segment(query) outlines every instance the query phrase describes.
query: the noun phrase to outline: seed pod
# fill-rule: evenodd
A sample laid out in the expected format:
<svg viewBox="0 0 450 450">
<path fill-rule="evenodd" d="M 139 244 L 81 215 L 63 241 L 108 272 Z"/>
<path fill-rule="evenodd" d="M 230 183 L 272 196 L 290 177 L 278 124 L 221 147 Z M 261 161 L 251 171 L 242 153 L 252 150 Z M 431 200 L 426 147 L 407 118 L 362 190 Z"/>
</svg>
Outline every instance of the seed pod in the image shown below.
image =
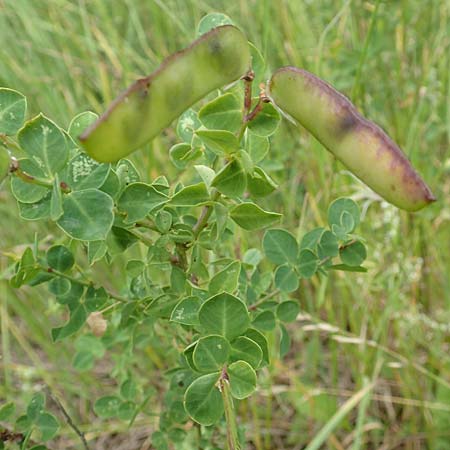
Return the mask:
<svg viewBox="0 0 450 450">
<path fill-rule="evenodd" d="M 239 29 L 229 24 L 211 30 L 192 43 L 189 47 L 171 56 L 163 62 L 157 70 L 147 77 L 136 81 L 111 104 L 107 111 L 80 136 L 81 143 L 91 157 L 102 162 L 112 162 L 124 157 L 153 138 L 189 107 L 213 90 L 235 81 L 248 72 L 251 66 L 251 58 L 247 39 Z"/>
<path fill-rule="evenodd" d="M 353 173 L 382 197 L 399 208 L 409 211 L 416 211 L 436 200 L 431 191 L 415 170 L 403 152 L 379 126 L 361 116 L 353 104 L 344 96 L 327 83 L 305 70 L 293 67 L 284 67 L 274 73 L 269 84 L 269 95 L 274 103 L 300 123 L 348 168 Z"/>
</svg>

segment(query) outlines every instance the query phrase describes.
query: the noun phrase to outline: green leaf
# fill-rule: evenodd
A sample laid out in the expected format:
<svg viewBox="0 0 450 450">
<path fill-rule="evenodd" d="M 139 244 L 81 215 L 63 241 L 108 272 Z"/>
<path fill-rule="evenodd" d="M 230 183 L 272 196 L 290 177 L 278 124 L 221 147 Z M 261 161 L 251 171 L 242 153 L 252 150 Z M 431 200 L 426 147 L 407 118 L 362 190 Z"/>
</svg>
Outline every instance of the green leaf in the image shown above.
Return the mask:
<svg viewBox="0 0 450 450">
<path fill-rule="evenodd" d="M 182 207 L 183 206 L 195 206 L 206 202 L 210 200 L 210 197 L 205 183 L 201 182 L 200 183 L 192 185 L 185 187 L 179 191 L 171 198 L 170 202 L 172 206 Z"/>
<path fill-rule="evenodd" d="M 41 439 L 45 442 L 53 438 L 57 433 L 59 429 L 59 424 L 56 417 L 49 413 L 45 412 L 40 414 L 37 421 L 37 425 L 41 433 Z"/>
<path fill-rule="evenodd" d="M 263 334 L 257 330 L 253 328 L 248 328 L 244 334 L 247 337 L 258 344 L 262 351 L 263 356 L 262 363 L 267 366 L 270 362 L 268 347 L 267 340 Z"/>
<path fill-rule="evenodd" d="M 298 260 L 298 266 L 297 264 L 298 271 L 301 277 L 306 278 L 311 278 L 316 272 L 318 268 L 318 263 L 319 261 L 317 256 L 309 249 L 301 250 Z"/>
<path fill-rule="evenodd" d="M 220 26 L 229 24 L 234 25 L 233 21 L 226 15 L 222 13 L 210 13 L 203 17 L 200 21 L 197 28 L 197 36 L 201 36 L 212 29 Z"/>
<path fill-rule="evenodd" d="M 233 397 L 237 399 L 244 399 L 251 395 L 256 389 L 256 375 L 255 371 L 247 361 L 236 361 L 228 366 L 227 370 L 230 386 L 230 390 Z"/>
<path fill-rule="evenodd" d="M 128 378 L 121 384 L 120 389 L 120 393 L 123 398 L 131 401 L 135 399 L 138 393 L 138 387 L 136 383 L 133 379 L 129 378 Z"/>
<path fill-rule="evenodd" d="M 43 393 L 39 392 L 35 394 L 34 394 L 32 398 L 27 407 L 27 415 L 30 420 L 34 422 L 36 421 L 40 414 L 44 411 L 45 403 L 45 397 Z"/>
<path fill-rule="evenodd" d="M 358 241 L 351 241 L 346 244 L 339 249 L 340 258 L 344 265 L 351 266 L 359 266 L 366 259 L 367 255 L 366 248 L 362 242 Z"/>
<path fill-rule="evenodd" d="M 117 416 L 118 414 L 119 419 L 127 421 L 132 419 L 135 415 L 136 407 L 135 403 L 134 403 L 130 401 L 125 401 L 123 402 L 122 402 L 118 409 Z"/>
<path fill-rule="evenodd" d="M 260 250 L 255 248 L 251 248 L 246 251 L 242 259 L 244 263 L 249 265 L 255 267 L 262 261 L 263 257 L 263 256 Z"/>
<path fill-rule="evenodd" d="M 10 402 L 5 404 L 0 407 L 0 421 L 8 421 L 15 411 L 15 404 L 14 402 Z"/>
<path fill-rule="evenodd" d="M 19 201 L 23 203 L 34 203 L 42 199 L 48 194 L 49 190 L 47 187 L 27 182 L 16 176 L 12 176 L 11 181 L 11 187 L 14 197 Z M 46 174 L 32 161 L 29 159 L 19 159 L 18 162 L 20 169 L 28 175 L 34 178 L 42 180 L 46 178 Z M 50 180 L 44 180 L 48 182 Z"/>
<path fill-rule="evenodd" d="M 79 190 L 100 188 L 104 184 L 108 177 L 110 169 L 110 164 L 100 163 L 94 160 L 84 153 L 79 153 L 70 160 L 67 169 L 67 179 L 62 180 L 70 187 L 72 191 Z"/>
<path fill-rule="evenodd" d="M 196 134 L 207 147 L 212 151 L 217 154 L 221 156 L 229 155 L 236 152 L 239 148 L 239 143 L 236 136 L 232 132 L 223 130 L 197 130 Z"/>
<path fill-rule="evenodd" d="M 8 135 L 15 135 L 22 126 L 24 122 L 27 108 L 27 102 L 25 96 L 19 92 L 8 88 L 0 88 L 0 133 Z"/>
<path fill-rule="evenodd" d="M 201 306 L 201 302 L 199 298 L 195 296 L 191 296 L 183 299 L 176 305 L 171 314 L 170 320 L 173 322 L 179 323 L 187 325 L 198 325 L 198 312 Z"/>
<path fill-rule="evenodd" d="M 186 411 L 192 419 L 202 425 L 209 426 L 219 421 L 223 414 L 224 409 L 221 394 L 216 384 L 219 378 L 219 373 L 213 374 L 204 375 L 196 379 L 187 389 L 184 396 L 184 404 Z"/>
<path fill-rule="evenodd" d="M 256 164 L 263 160 L 266 156 L 270 148 L 270 142 L 267 137 L 263 137 L 248 133 L 246 139 L 246 147 L 247 151 L 251 158 L 254 164 Z"/>
<path fill-rule="evenodd" d="M 80 304 L 72 310 L 70 314 L 70 318 L 67 323 L 63 326 L 58 328 L 53 328 L 51 331 L 53 341 L 57 342 L 65 338 L 70 336 L 78 331 L 84 324 L 87 318 L 87 314 L 85 306 L 82 304 Z"/>
<path fill-rule="evenodd" d="M 201 122 L 199 120 L 195 111 L 191 109 L 186 110 L 180 117 L 178 121 L 176 131 L 178 136 L 185 142 L 190 143 L 194 135 L 195 130 L 196 130 L 201 126 Z"/>
<path fill-rule="evenodd" d="M 269 226 L 280 219 L 282 215 L 277 213 L 265 211 L 255 204 L 250 202 L 240 204 L 231 209 L 230 213 L 230 217 L 242 228 L 250 231 L 260 229 Z"/>
<path fill-rule="evenodd" d="M 63 214 L 57 223 L 62 230 L 71 237 L 75 239 L 87 241 L 104 240 L 108 232 L 111 228 L 114 220 L 113 209 L 114 205 L 111 197 L 103 192 L 95 189 L 88 189 L 86 190 L 73 192 L 65 196 L 63 204 Z"/>
<path fill-rule="evenodd" d="M 158 229 L 161 233 L 167 233 L 170 229 L 172 226 L 173 218 L 172 214 L 168 211 L 167 211 L 163 209 L 159 211 L 158 212 L 155 217 L 155 224 Z"/>
<path fill-rule="evenodd" d="M 185 168 L 189 162 L 200 157 L 202 155 L 202 151 L 197 148 L 192 148 L 190 144 L 184 143 L 179 143 L 170 148 L 169 152 L 169 156 L 172 162 L 177 168 L 181 170 Z"/>
<path fill-rule="evenodd" d="M 242 108 L 239 99 L 234 95 L 230 93 L 227 93 L 216 98 L 201 108 L 198 116 L 200 120 L 206 128 L 216 130 L 227 130 L 233 132 L 233 133 L 238 131 L 242 123 Z"/>
<path fill-rule="evenodd" d="M 50 218 L 51 192 L 47 192 L 49 193 L 42 199 L 35 203 L 30 204 L 18 202 L 19 209 L 20 213 L 20 217 L 25 220 L 40 220 Z"/>
<path fill-rule="evenodd" d="M 278 265 L 286 263 L 295 263 L 298 255 L 298 245 L 296 240 L 292 234 L 283 229 L 272 229 L 266 231 L 263 238 L 263 249 L 268 259 L 273 263 Z"/>
<path fill-rule="evenodd" d="M 258 136 L 263 137 L 267 137 L 273 134 L 276 130 L 278 126 L 281 119 L 280 115 L 273 105 L 270 103 L 264 103 L 262 109 L 252 121 L 250 121 L 248 127 L 251 132 Z"/>
<path fill-rule="evenodd" d="M 18 135 L 18 143 L 27 155 L 46 175 L 50 176 L 60 171 L 65 165 L 69 156 L 69 152 L 66 139 L 62 131 L 58 126 L 43 115 L 38 115 L 27 123 L 20 131 Z"/>
<path fill-rule="evenodd" d="M 76 370 L 81 371 L 87 371 L 92 369 L 94 365 L 95 359 L 94 355 L 89 351 L 78 351 L 74 356 L 74 357 L 72 361 L 72 365 Z"/>
<path fill-rule="evenodd" d="M 116 396 L 105 396 L 96 400 L 94 407 L 94 411 L 96 415 L 102 418 L 111 418 L 117 416 L 119 408 L 122 402 L 120 398 Z"/>
<path fill-rule="evenodd" d="M 117 205 L 119 210 L 126 213 L 126 223 L 134 223 L 146 217 L 153 210 L 169 201 L 168 197 L 157 190 L 152 185 L 139 182 L 128 185 L 120 197 Z"/>
<path fill-rule="evenodd" d="M 212 182 L 216 175 L 215 171 L 209 167 L 208 166 L 200 165 L 195 165 L 194 167 L 197 172 L 201 178 L 208 188 L 210 188 Z"/>
<path fill-rule="evenodd" d="M 238 336 L 235 340 L 231 342 L 231 349 L 230 362 L 241 360 L 245 361 L 251 365 L 256 370 L 262 362 L 263 354 L 261 347 L 253 340 L 245 336 Z"/>
<path fill-rule="evenodd" d="M 27 415 L 23 415 L 19 417 L 18 417 L 15 423 L 15 430 L 20 433 L 20 432 L 24 433 L 28 431 L 32 426 L 33 424 L 29 417 Z"/>
<path fill-rule="evenodd" d="M 339 254 L 339 246 L 337 238 L 331 231 L 326 230 L 323 233 L 318 244 L 318 255 L 320 259 L 329 258 L 333 258 Z"/>
<path fill-rule="evenodd" d="M 230 351 L 230 346 L 228 342 L 224 337 L 217 335 L 210 335 L 199 339 L 193 353 L 193 361 L 196 368 L 201 372 L 215 372 L 221 369 L 228 359 Z"/>
<path fill-rule="evenodd" d="M 132 259 L 127 262 L 125 270 L 126 270 L 127 274 L 130 278 L 134 278 L 142 274 L 146 267 L 144 261 Z"/>
<path fill-rule="evenodd" d="M 230 340 L 241 334 L 248 328 L 250 321 L 246 305 L 239 298 L 227 293 L 221 293 L 210 298 L 202 305 L 199 311 L 199 321 L 201 325 L 207 333 L 218 334 L 225 337 Z"/>
<path fill-rule="evenodd" d="M 88 351 L 93 354 L 96 358 L 103 358 L 105 351 L 105 346 L 101 339 L 95 336 L 91 335 L 81 335 L 77 340 L 75 344 L 75 348 L 80 351 Z"/>
<path fill-rule="evenodd" d="M 336 225 L 342 227 L 349 233 L 353 231 L 355 227 L 359 225 L 360 221 L 360 213 L 358 205 L 352 200 L 348 198 L 339 198 L 332 202 L 328 210 L 328 222 L 330 226 Z M 348 216 L 343 213 L 346 212 L 350 215 L 353 220 L 353 224 Z M 352 223 L 353 227 L 349 228 Z"/>
<path fill-rule="evenodd" d="M 48 286 L 49 291 L 56 296 L 63 296 L 69 293 L 69 292 L 71 288 L 71 282 L 65 278 L 61 278 L 57 277 L 59 278 L 53 278 L 53 279 L 49 281 Z"/>
<path fill-rule="evenodd" d="M 333 270 L 338 270 L 352 272 L 356 272 L 365 273 L 368 271 L 366 267 L 360 266 L 351 266 L 343 264 L 337 264 L 335 265 L 329 266 L 328 269 Z"/>
<path fill-rule="evenodd" d="M 318 243 L 325 229 L 321 227 L 313 229 L 309 232 L 306 233 L 303 237 L 300 244 L 300 251 L 305 250 L 303 249 L 308 249 L 314 252 L 316 251 Z"/>
<path fill-rule="evenodd" d="M 246 175 L 243 167 L 240 161 L 236 159 L 233 159 L 223 168 L 216 175 L 211 184 L 214 187 L 223 194 L 229 197 L 241 197 L 246 187 Z"/>
<path fill-rule="evenodd" d="M 65 272 L 73 266 L 75 261 L 72 252 L 66 247 L 62 245 L 54 245 L 47 250 L 46 259 L 47 257 L 47 264 L 52 268 L 61 272 Z"/>
<path fill-rule="evenodd" d="M 96 262 L 101 260 L 105 255 L 107 251 L 107 246 L 105 241 L 103 240 L 99 240 L 97 241 L 92 241 L 88 242 L 88 257 L 89 265 L 93 265 Z"/>
<path fill-rule="evenodd" d="M 85 305 L 88 312 L 92 312 L 100 310 L 105 304 L 108 298 L 108 295 L 106 291 L 103 287 L 97 288 L 97 289 L 92 286 L 89 286 L 86 292 L 85 301 Z"/>
<path fill-rule="evenodd" d="M 275 284 L 276 288 L 282 291 L 287 293 L 296 291 L 299 286 L 299 278 L 295 270 L 292 266 L 286 264 L 281 266 L 276 269 L 274 279 Z"/>
<path fill-rule="evenodd" d="M 187 364 L 192 370 L 193 371 L 198 372 L 197 368 L 194 363 L 193 358 L 193 354 L 198 341 L 194 342 L 184 349 L 183 354 L 187 363 Z"/>
<path fill-rule="evenodd" d="M 98 115 L 96 113 L 89 111 L 78 113 L 71 121 L 68 129 L 68 133 L 74 142 L 78 144 L 78 137 L 93 123 L 98 119 Z"/>
<path fill-rule="evenodd" d="M 276 324 L 275 316 L 273 312 L 269 310 L 266 310 L 256 315 L 256 316 L 252 323 L 252 326 L 260 330 L 265 331 L 271 331 L 275 328 Z"/>
<path fill-rule="evenodd" d="M 278 319 L 283 322 L 291 322 L 295 321 L 300 310 L 300 307 L 296 301 L 284 301 L 277 305 L 276 314 Z"/>
<path fill-rule="evenodd" d="M 239 276 L 241 268 L 241 263 L 238 261 L 234 261 L 228 265 L 222 270 L 215 274 L 211 279 L 209 285 L 209 293 L 212 295 L 216 294 L 220 292 L 226 292 L 233 293 L 237 288 Z"/>
<path fill-rule="evenodd" d="M 247 183 L 248 189 L 251 195 L 255 197 L 264 197 L 272 193 L 278 186 L 267 174 L 263 169 L 259 167 L 255 167 L 252 174 L 247 174 Z"/>
</svg>

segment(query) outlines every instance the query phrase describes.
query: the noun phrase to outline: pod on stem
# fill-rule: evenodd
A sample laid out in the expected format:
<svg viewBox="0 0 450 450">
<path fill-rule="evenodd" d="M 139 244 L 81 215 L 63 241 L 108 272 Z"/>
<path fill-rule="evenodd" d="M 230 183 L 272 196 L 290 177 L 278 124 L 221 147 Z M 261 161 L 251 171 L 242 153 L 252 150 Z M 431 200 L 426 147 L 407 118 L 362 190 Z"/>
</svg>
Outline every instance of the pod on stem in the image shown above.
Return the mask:
<svg viewBox="0 0 450 450">
<path fill-rule="evenodd" d="M 247 39 L 241 31 L 232 25 L 224 25 L 211 30 L 192 43 L 189 47 L 167 58 L 156 71 L 147 77 L 136 81 L 112 103 L 105 113 L 80 136 L 81 144 L 92 158 L 102 162 L 112 162 L 124 157 L 156 136 L 184 111 L 210 92 L 234 81 L 246 74 L 251 69 L 251 58 Z"/>
<path fill-rule="evenodd" d="M 346 166 L 353 173 L 382 197 L 399 208 L 409 211 L 417 211 L 436 199 L 429 188 L 412 166 L 404 153 L 379 126 L 363 117 L 349 100 L 327 83 L 305 70 L 294 67 L 283 67 L 275 72 L 270 79 L 268 93 L 272 101 L 282 110 L 289 114 L 303 126 Z"/>
</svg>

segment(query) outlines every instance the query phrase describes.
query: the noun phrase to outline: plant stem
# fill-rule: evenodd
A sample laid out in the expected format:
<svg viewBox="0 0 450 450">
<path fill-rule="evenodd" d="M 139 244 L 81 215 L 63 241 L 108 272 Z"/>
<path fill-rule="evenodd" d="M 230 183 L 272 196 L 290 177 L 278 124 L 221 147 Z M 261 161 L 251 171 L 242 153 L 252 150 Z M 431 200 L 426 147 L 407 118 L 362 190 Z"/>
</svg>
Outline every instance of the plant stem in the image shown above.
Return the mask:
<svg viewBox="0 0 450 450">
<path fill-rule="evenodd" d="M 202 230 L 206 227 L 209 219 L 213 211 L 213 205 L 207 205 L 202 209 L 201 213 L 197 222 L 194 226 L 193 229 L 194 237 L 196 240 Z M 212 196 L 212 200 L 213 202 L 217 200 L 221 196 L 220 192 L 216 191 L 215 191 Z"/>
<path fill-rule="evenodd" d="M 227 436 L 227 450 L 240 450 L 241 448 L 239 442 L 235 412 L 228 379 L 228 376 L 226 372 L 226 366 L 223 366 L 221 377 L 219 381 L 220 385 L 220 390 L 223 398 L 226 422 Z"/>
<path fill-rule="evenodd" d="M 53 182 L 48 180 L 42 179 L 31 175 L 24 171 L 20 168 L 19 161 L 14 158 L 11 158 L 10 173 L 15 175 L 23 181 L 27 183 L 33 184 L 44 187 L 50 190 L 53 188 Z M 61 182 L 60 185 L 61 190 L 65 193 L 70 193 L 71 189 L 67 185 L 65 182 Z"/>
</svg>

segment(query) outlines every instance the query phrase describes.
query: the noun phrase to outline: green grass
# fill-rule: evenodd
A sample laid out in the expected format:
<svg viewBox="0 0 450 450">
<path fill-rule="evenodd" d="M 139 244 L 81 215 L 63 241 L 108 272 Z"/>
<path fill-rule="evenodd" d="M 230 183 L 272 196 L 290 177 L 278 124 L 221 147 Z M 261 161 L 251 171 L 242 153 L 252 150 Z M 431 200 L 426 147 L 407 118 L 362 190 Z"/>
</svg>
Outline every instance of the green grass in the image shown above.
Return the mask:
<svg viewBox="0 0 450 450">
<path fill-rule="evenodd" d="M 439 198 L 436 203 L 414 216 L 379 202 L 317 143 L 296 127 L 286 122 L 275 139 L 271 162 L 280 166 L 277 175 L 282 189 L 266 202 L 285 214 L 284 224 L 300 237 L 306 231 L 325 222 L 328 202 L 341 195 L 353 195 L 368 209 L 360 231 L 368 245 L 368 274 L 335 274 L 324 280 L 304 283 L 296 295 L 302 307 L 302 317 L 289 327 L 294 344 L 289 356 L 262 374 L 259 394 L 240 408 L 244 420 L 249 423 L 248 437 L 254 449 L 330 449 L 450 449 L 450 225 L 450 3 L 442 0 L 355 1 L 262 0 L 258 1 L 128 0 L 117 2 L 101 0 L 0 0 L 0 85 L 16 89 L 28 96 L 32 113 L 41 111 L 66 127 L 74 114 L 87 109 L 99 111 L 133 80 L 152 71 L 170 53 L 187 45 L 195 36 L 195 25 L 206 12 L 221 11 L 232 17 L 263 52 L 270 69 L 289 64 L 303 67 L 326 79 L 348 95 L 366 115 L 381 125 L 404 149 Z M 42 289 L 13 291 L 6 283 L 8 256 L 0 256 L 1 328 L 0 397 L 25 402 L 36 385 L 45 383 L 56 393 L 88 437 L 97 439 L 99 449 L 115 433 L 130 438 L 130 449 L 142 447 L 156 421 L 140 418 L 132 432 L 116 421 L 106 428 L 93 415 L 91 400 L 111 388 L 109 354 L 94 373 L 78 373 L 71 368 L 72 344 L 51 344 L 48 325 L 61 321 L 59 310 Z M 17 254 L 19 245 L 32 242 L 36 231 L 41 238 L 57 235 L 57 229 L 44 229 L 32 223 L 17 225 L 17 209 L 8 191 L 0 192 L 1 252 Z M 156 346 L 131 361 L 143 381 L 151 372 L 156 388 L 162 389 L 158 374 L 166 367 L 162 350 Z M 173 140 L 169 134 L 153 142 L 154 157 L 141 153 L 132 157 L 151 175 L 159 174 L 167 164 L 166 150 Z M 70 427 L 65 427 L 60 442 L 48 448 L 81 448 Z M 105 266 L 98 276 L 111 283 L 121 274 L 109 274 Z"/>
</svg>

